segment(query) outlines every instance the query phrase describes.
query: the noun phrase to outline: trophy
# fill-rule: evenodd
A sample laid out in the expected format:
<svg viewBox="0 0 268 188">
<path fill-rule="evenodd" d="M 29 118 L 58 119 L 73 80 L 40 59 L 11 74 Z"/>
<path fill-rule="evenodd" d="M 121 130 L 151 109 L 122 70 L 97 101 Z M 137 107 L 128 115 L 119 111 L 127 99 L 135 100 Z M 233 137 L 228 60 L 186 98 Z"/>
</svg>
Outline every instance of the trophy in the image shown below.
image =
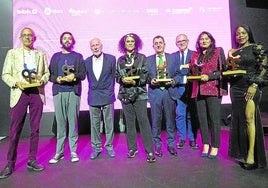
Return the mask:
<svg viewBox="0 0 268 188">
<path fill-rule="evenodd" d="M 136 64 L 130 64 L 128 67 L 128 64 L 125 64 L 125 68 L 124 69 L 126 73 L 127 76 L 123 78 L 129 81 L 133 81 L 139 79 L 140 79 L 139 72 L 139 71 L 135 65 Z"/>
<path fill-rule="evenodd" d="M 75 72 L 74 66 L 71 66 L 67 64 L 65 64 L 62 66 L 62 70 L 66 76 L 67 75 L 68 75 Z"/>
<path fill-rule="evenodd" d="M 226 61 L 227 61 L 228 70 L 223 72 L 222 73 L 223 76 L 233 75 L 233 76 L 241 74 L 246 74 L 246 70 L 243 70 L 239 69 L 239 65 L 240 64 L 236 63 L 240 61 L 240 58 L 232 58 L 228 57 Z"/>
<path fill-rule="evenodd" d="M 35 70 L 36 69 L 31 70 L 27 69 L 25 69 L 22 71 L 22 75 L 23 77 L 28 83 L 23 84 L 22 87 L 25 88 L 37 87 L 41 86 L 40 80 L 38 79 L 37 74 Z"/>
<path fill-rule="evenodd" d="M 64 65 L 63 63 L 62 70 L 64 74 L 64 76 L 63 78 L 62 76 L 61 81 L 65 81 L 68 82 L 68 78 L 65 77 L 66 76 L 71 75 L 69 74 L 74 74 L 75 72 L 75 70 L 74 65 L 68 65 L 66 60 Z"/>
<path fill-rule="evenodd" d="M 165 60 L 162 66 L 157 66 L 156 76 L 157 74 L 156 81 L 159 82 L 168 82 L 172 81 L 172 78 L 167 78 L 167 74 L 168 74 L 167 70 L 166 66 L 167 68 L 167 64 Z"/>
<path fill-rule="evenodd" d="M 201 78 L 202 66 L 200 65 L 194 64 L 190 69 L 191 75 L 186 77 L 188 81 L 189 80 L 201 80 Z"/>
</svg>

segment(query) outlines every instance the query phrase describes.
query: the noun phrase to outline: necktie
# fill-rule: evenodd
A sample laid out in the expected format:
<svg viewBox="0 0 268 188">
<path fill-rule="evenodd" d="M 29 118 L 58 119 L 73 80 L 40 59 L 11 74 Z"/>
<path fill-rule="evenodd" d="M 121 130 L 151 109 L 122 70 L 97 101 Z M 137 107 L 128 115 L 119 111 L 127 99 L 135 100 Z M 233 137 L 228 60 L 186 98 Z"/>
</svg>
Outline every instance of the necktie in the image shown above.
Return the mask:
<svg viewBox="0 0 268 188">
<path fill-rule="evenodd" d="M 162 68 L 164 65 L 163 56 L 164 55 L 160 54 L 159 53 L 158 58 L 159 56 L 158 67 Z M 163 90 L 166 88 L 162 86 L 161 85 L 160 89 Z M 164 70 L 163 69 L 163 71 L 164 71 Z"/>
<path fill-rule="evenodd" d="M 184 51 L 182 51 L 181 54 L 181 65 L 184 65 L 185 63 Z M 183 84 L 187 83 L 186 82 L 186 76 L 183 76 Z"/>
<path fill-rule="evenodd" d="M 163 56 L 164 55 L 160 54 L 157 56 L 159 57 L 158 66 L 161 67 L 164 65 Z"/>
<path fill-rule="evenodd" d="M 181 64 L 184 64 L 185 60 L 184 62 L 184 52 L 181 52 Z"/>
</svg>

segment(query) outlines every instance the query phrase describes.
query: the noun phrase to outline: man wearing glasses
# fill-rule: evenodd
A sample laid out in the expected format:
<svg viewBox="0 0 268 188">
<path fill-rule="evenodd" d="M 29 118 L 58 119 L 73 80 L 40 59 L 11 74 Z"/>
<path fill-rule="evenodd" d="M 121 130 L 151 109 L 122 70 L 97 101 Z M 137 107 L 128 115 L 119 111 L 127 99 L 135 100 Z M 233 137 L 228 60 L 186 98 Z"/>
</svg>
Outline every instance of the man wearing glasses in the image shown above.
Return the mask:
<svg viewBox="0 0 268 188">
<path fill-rule="evenodd" d="M 8 163 L 0 174 L 0 179 L 7 178 L 13 173 L 15 164 L 17 157 L 17 147 L 27 112 L 29 106 L 31 136 L 30 139 L 30 149 L 27 166 L 28 170 L 39 172 L 45 170 L 42 166 L 37 164 L 36 157 L 38 147 L 40 123 L 43 111 L 44 95 L 44 86 L 48 81 L 50 74 L 48 68 L 46 54 L 34 48 L 33 45 L 36 40 L 35 32 L 30 28 L 23 28 L 20 35 L 20 40 L 22 43 L 22 47 L 9 50 L 6 56 L 2 72 L 2 79 L 10 88 L 10 108 L 11 106 L 10 115 L 11 121 L 9 137 L 9 145 L 7 157 Z"/>
<path fill-rule="evenodd" d="M 192 124 L 191 117 L 190 113 L 194 110 L 194 104 L 195 106 L 193 99 L 190 98 L 190 93 L 188 92 L 192 90 L 190 88 L 192 83 L 188 83 L 186 79 L 186 75 L 188 74 L 190 61 L 193 51 L 188 49 L 189 40 L 185 34 L 179 34 L 176 38 L 176 46 L 180 49 L 176 52 L 171 55 L 173 55 L 178 67 L 179 67 L 180 73 L 180 82 L 178 86 L 178 93 L 180 97 L 177 101 L 176 112 L 176 122 L 177 130 L 180 141 L 177 145 L 178 150 L 179 149 L 183 149 L 185 144 L 186 138 L 186 133 L 188 128 L 188 136 L 190 147 L 193 149 L 197 149 L 199 148 L 195 141 L 195 136 L 192 129 Z"/>
</svg>

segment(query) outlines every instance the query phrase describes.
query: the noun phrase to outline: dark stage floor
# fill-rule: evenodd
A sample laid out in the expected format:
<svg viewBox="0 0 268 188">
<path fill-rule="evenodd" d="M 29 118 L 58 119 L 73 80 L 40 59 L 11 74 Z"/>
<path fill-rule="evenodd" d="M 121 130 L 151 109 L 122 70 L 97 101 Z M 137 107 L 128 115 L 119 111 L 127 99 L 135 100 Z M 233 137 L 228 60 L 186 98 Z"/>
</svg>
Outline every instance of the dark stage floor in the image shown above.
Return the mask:
<svg viewBox="0 0 268 188">
<path fill-rule="evenodd" d="M 54 155 L 56 141 L 54 137 L 41 137 L 39 148 L 38 161 L 46 168 L 44 172 L 38 173 L 28 172 L 26 168 L 27 156 L 29 148 L 29 144 L 28 139 L 22 139 L 19 145 L 18 152 L 18 158 L 14 174 L 7 179 L 0 180 L 0 188 L 25 188 L 23 187 L 31 188 L 78 188 L 82 187 L 103 188 L 174 188 L 178 187 L 185 188 L 212 188 L 237 188 L 241 187 L 246 188 L 268 188 L 268 169 L 259 169 L 252 171 L 246 171 L 240 168 L 240 166 L 227 156 L 228 141 L 229 133 L 228 128 L 222 128 L 221 135 L 222 144 L 219 153 L 218 158 L 214 160 L 200 157 L 201 149 L 197 150 L 192 150 L 188 145 L 183 149 L 178 151 L 178 156 L 173 158 L 164 147 L 164 154 L 162 158 L 157 158 L 157 162 L 149 165 L 145 160 L 146 155 L 143 150 L 140 137 L 138 138 L 139 150 L 138 155 L 132 159 L 127 159 L 126 135 L 123 133 L 115 135 L 114 145 L 115 145 L 116 156 L 113 160 L 107 156 L 106 151 L 103 151 L 100 157 L 94 161 L 89 159 L 91 151 L 89 135 L 81 135 L 78 144 L 78 154 L 81 160 L 77 163 L 70 163 L 69 147 L 66 147 L 65 158 L 57 164 L 52 165 L 48 164 L 49 159 Z M 0 168 L 2 169 L 6 163 L 6 156 L 8 139 L 0 140 Z M 268 137 L 266 134 L 266 148 L 268 152 Z M 200 133 L 196 141 L 201 145 Z M 165 138 L 165 133 L 164 131 L 161 138 Z"/>
</svg>

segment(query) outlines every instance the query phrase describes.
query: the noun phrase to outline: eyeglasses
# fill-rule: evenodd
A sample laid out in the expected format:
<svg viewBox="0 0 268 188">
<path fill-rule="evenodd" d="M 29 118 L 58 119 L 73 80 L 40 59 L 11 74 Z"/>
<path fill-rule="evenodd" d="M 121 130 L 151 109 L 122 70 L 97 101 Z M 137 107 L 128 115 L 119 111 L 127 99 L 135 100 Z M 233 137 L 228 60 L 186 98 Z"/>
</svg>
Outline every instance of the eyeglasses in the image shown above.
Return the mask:
<svg viewBox="0 0 268 188">
<path fill-rule="evenodd" d="M 23 38 L 30 37 L 31 38 L 35 36 L 32 34 L 22 34 L 21 37 Z"/>
<path fill-rule="evenodd" d="M 175 43 L 179 44 L 183 44 L 187 42 L 189 40 L 180 40 Z"/>
</svg>

